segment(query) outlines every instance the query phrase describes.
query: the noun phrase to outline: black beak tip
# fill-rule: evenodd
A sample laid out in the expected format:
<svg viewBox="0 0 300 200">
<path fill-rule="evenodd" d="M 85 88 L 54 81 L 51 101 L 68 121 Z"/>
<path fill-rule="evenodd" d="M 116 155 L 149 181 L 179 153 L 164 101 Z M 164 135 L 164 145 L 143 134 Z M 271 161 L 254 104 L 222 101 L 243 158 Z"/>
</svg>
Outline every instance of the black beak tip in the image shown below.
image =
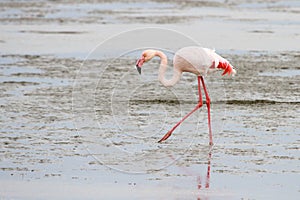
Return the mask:
<svg viewBox="0 0 300 200">
<path fill-rule="evenodd" d="M 136 64 L 136 68 L 140 75 L 141 75 L 141 67 L 138 67 Z"/>
</svg>

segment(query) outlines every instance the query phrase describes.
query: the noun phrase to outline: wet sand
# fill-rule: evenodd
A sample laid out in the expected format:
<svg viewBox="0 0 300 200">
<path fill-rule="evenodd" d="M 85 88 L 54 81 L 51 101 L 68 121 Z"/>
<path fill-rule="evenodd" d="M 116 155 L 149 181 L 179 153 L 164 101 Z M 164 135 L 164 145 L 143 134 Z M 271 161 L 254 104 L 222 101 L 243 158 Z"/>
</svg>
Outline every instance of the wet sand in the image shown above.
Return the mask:
<svg viewBox="0 0 300 200">
<path fill-rule="evenodd" d="M 73 2 L 31 1 L 18 2 L 1 1 L 0 64 L 1 147 L 0 154 L 0 199 L 94 199 L 99 198 L 116 199 L 296 199 L 299 195 L 299 151 L 300 83 L 299 16 L 300 6 L 297 1 L 277 1 L 263 2 L 230 1 L 182 2 L 146 1 L 142 3 L 133 1 L 109 3 L 104 1 L 97 3 L 90 1 Z M 142 77 L 138 76 L 134 66 L 139 50 L 122 54 L 123 49 L 105 39 L 123 31 L 145 27 L 166 28 L 181 32 L 204 46 L 214 48 L 238 68 L 237 77 L 220 77 L 220 72 L 208 77 L 206 81 L 212 100 L 212 112 L 215 147 L 209 149 L 205 107 L 186 120 L 166 143 L 158 144 L 158 140 L 182 116 L 194 107 L 197 101 L 197 80 L 192 74 L 184 74 L 179 84 L 170 89 L 163 88 L 157 81 L 158 59 L 145 66 Z M 104 48 L 99 47 L 99 52 L 93 56 L 92 50 L 103 41 Z M 108 55 L 119 55 L 113 59 L 104 57 Z M 137 42 L 144 36 L 136 36 Z M 168 52 L 171 64 L 172 52 Z"/>
</svg>

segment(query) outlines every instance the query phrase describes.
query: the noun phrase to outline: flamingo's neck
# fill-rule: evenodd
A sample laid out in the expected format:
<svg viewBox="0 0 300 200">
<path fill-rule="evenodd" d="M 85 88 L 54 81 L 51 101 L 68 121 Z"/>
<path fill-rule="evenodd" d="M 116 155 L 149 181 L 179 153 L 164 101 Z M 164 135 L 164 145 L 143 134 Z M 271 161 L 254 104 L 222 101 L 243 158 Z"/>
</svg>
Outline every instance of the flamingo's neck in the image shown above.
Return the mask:
<svg viewBox="0 0 300 200">
<path fill-rule="evenodd" d="M 167 56 L 162 52 L 157 50 L 156 52 L 155 50 L 155 56 L 156 56 L 160 57 L 161 61 L 161 63 L 159 64 L 163 65 L 167 65 L 168 63 Z"/>
<path fill-rule="evenodd" d="M 169 80 L 168 81 L 165 77 L 165 75 L 167 68 L 167 66 L 168 62 L 167 57 L 164 53 L 160 51 L 156 51 L 155 56 L 161 57 L 160 58 L 161 60 L 159 70 L 158 78 L 159 80 L 164 86 L 169 87 L 174 85 L 180 80 L 181 76 L 181 72 L 174 68 L 173 73 L 173 77 Z"/>
</svg>

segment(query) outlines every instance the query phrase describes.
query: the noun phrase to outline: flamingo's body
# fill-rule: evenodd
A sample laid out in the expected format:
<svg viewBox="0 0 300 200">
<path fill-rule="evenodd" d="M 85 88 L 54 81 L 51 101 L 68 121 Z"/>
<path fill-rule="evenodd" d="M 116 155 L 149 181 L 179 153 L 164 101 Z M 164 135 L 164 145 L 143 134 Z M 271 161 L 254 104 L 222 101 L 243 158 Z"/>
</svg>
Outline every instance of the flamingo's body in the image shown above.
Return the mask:
<svg viewBox="0 0 300 200">
<path fill-rule="evenodd" d="M 142 53 L 142 57 L 137 61 L 136 66 L 139 73 L 141 73 L 141 68 L 144 62 L 151 60 L 155 56 L 161 57 L 158 79 L 163 85 L 167 87 L 175 85 L 180 79 L 182 72 L 189 72 L 194 74 L 198 76 L 198 85 L 199 101 L 196 107 L 175 125 L 159 142 L 166 140 L 179 125 L 189 116 L 203 105 L 202 98 L 201 87 L 201 83 L 206 97 L 206 103 L 208 111 L 208 124 L 209 128 L 210 144 L 213 145 L 212 138 L 212 134 L 210 116 L 210 100 L 204 81 L 203 77 L 217 70 L 223 70 L 222 76 L 223 75 L 227 74 L 235 76 L 236 71 L 232 65 L 225 59 L 219 55 L 215 53 L 215 51 L 210 49 L 194 46 L 189 47 L 185 47 L 181 49 L 176 52 L 173 61 L 173 69 L 174 71 L 172 79 L 168 80 L 165 79 L 165 73 L 167 69 L 167 59 L 166 55 L 162 52 L 157 50 L 146 50 Z"/>
</svg>

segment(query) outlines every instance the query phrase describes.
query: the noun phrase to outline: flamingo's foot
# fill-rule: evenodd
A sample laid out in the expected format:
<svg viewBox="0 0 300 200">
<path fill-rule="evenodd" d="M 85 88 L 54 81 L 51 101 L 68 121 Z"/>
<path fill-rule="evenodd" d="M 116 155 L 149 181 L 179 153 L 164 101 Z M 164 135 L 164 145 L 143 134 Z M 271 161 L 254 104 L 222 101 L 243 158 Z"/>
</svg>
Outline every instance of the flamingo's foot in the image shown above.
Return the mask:
<svg viewBox="0 0 300 200">
<path fill-rule="evenodd" d="M 163 138 L 158 141 L 158 143 L 160 143 L 166 140 L 171 136 L 172 132 L 170 131 L 168 131 L 167 134 L 165 134 Z"/>
</svg>

